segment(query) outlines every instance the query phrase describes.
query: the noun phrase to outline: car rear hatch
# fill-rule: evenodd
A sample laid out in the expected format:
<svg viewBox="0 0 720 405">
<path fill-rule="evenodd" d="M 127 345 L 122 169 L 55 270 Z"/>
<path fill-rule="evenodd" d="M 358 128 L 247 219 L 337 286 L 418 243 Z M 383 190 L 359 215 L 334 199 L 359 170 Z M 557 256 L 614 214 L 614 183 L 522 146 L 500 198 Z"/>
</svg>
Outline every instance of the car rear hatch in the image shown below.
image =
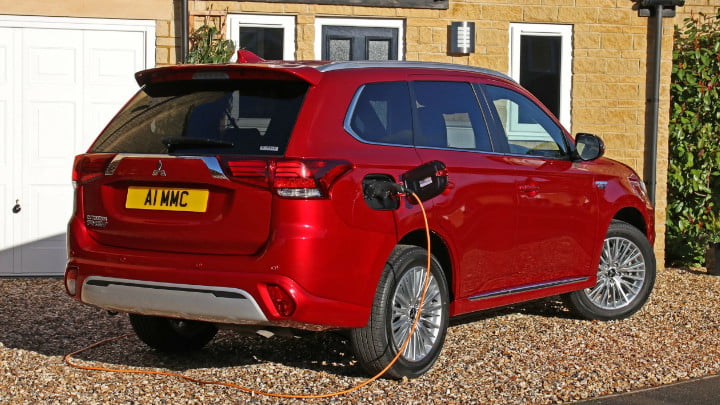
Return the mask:
<svg viewBox="0 0 720 405">
<path fill-rule="evenodd" d="M 218 254 L 253 254 L 262 248 L 269 237 L 273 191 L 269 182 L 271 163 L 282 159 L 309 84 L 292 74 L 276 74 L 271 78 L 261 69 L 244 69 L 240 78 L 233 78 L 214 67 L 205 72 L 196 68 L 183 76 L 183 71 L 168 69 L 174 76 L 170 79 L 159 69 L 152 70 L 157 78 L 148 81 L 138 93 L 106 127 L 87 153 L 76 158 L 73 175 L 76 192 L 76 215 L 81 215 L 92 238 L 102 244 L 119 247 L 159 251 Z"/>
</svg>

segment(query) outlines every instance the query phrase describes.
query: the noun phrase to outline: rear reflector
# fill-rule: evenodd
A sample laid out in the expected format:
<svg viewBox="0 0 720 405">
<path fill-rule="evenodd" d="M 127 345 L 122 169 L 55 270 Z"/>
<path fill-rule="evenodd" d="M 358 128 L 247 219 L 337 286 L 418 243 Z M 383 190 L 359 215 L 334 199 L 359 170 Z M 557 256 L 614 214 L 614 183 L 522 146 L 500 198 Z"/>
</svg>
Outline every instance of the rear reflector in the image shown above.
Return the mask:
<svg viewBox="0 0 720 405">
<path fill-rule="evenodd" d="M 296 309 L 296 305 L 294 301 L 290 295 L 283 289 L 277 285 L 271 284 L 267 286 L 267 290 L 274 306 L 278 313 L 282 316 L 287 317 L 292 315 Z"/>
<path fill-rule="evenodd" d="M 276 160 L 236 160 L 226 159 L 224 163 L 234 180 L 247 184 L 263 187 L 269 187 L 279 196 L 287 198 L 310 199 L 327 198 L 331 187 L 336 180 L 352 168 L 352 163 L 339 160 L 298 159 Z"/>
<path fill-rule="evenodd" d="M 65 273 L 65 284 L 66 292 L 71 296 L 75 296 L 77 292 L 76 284 L 78 269 L 76 266 L 68 266 Z"/>
</svg>

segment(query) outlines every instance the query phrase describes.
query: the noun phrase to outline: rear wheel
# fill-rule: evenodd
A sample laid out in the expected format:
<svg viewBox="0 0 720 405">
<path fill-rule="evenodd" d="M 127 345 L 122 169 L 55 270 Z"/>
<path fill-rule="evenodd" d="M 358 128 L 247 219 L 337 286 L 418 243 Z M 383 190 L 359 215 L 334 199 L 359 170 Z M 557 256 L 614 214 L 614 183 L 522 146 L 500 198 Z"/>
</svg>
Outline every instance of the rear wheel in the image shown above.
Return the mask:
<svg viewBox="0 0 720 405">
<path fill-rule="evenodd" d="M 351 330 L 351 342 L 358 361 L 367 372 L 374 375 L 380 372 L 390 363 L 404 343 L 411 330 L 415 317 L 420 306 L 420 300 L 426 276 L 427 251 L 419 247 L 400 245 L 392 253 L 386 265 L 377 289 L 371 315 L 368 324 L 363 328 Z M 429 370 L 439 356 L 444 342 L 448 324 L 448 289 L 446 280 L 440 265 L 433 256 L 428 289 L 422 307 L 418 324 L 407 346 L 398 360 L 384 375 L 391 378 L 417 377 Z"/>
<path fill-rule="evenodd" d="M 129 317 L 131 324 L 137 336 L 145 343 L 152 348 L 161 352 L 170 352 L 177 353 L 198 350 L 205 346 L 217 334 L 217 328 L 212 324 L 204 322 L 134 314 L 130 314 Z"/>
<path fill-rule="evenodd" d="M 588 319 L 605 320 L 611 320 L 627 318 L 639 310 L 647 300 L 653 287 L 656 273 L 654 253 L 650 244 L 645 235 L 636 228 L 624 222 L 618 221 L 612 221 L 604 240 L 597 275 L 597 283 L 594 287 L 573 292 L 565 296 L 566 301 L 575 312 Z"/>
</svg>

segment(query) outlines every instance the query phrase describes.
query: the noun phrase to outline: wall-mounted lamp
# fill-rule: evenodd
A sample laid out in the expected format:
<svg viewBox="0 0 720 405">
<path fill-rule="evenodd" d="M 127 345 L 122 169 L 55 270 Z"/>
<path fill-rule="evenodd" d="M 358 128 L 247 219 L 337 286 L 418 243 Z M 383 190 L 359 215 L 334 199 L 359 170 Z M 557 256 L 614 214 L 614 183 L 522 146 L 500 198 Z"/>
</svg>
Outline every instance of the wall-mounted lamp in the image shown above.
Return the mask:
<svg viewBox="0 0 720 405">
<path fill-rule="evenodd" d="M 452 22 L 450 28 L 450 54 L 467 54 L 475 52 L 475 23 L 473 22 L 461 21 L 463 22 Z"/>
</svg>

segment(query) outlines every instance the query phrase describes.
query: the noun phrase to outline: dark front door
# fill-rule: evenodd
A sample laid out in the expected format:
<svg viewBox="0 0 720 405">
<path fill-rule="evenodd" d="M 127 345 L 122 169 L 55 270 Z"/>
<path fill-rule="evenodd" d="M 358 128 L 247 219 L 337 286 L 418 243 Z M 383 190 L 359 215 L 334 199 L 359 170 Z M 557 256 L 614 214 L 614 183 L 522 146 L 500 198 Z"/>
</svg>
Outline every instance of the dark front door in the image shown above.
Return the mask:
<svg viewBox="0 0 720 405">
<path fill-rule="evenodd" d="M 322 31 L 322 59 L 339 61 L 360 60 L 398 60 L 398 28 L 338 26 L 323 26 Z"/>
</svg>

